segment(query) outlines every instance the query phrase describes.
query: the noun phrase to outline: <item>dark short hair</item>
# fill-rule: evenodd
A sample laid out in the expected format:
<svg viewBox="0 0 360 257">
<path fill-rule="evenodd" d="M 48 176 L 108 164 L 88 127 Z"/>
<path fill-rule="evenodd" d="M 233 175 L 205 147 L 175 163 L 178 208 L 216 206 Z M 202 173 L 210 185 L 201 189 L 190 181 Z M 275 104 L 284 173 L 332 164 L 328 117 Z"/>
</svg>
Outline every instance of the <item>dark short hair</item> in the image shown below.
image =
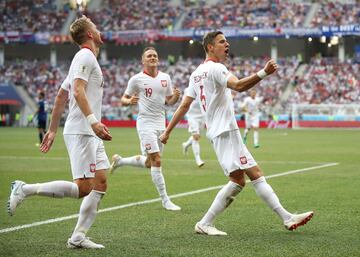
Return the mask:
<svg viewBox="0 0 360 257">
<path fill-rule="evenodd" d="M 142 52 L 142 56 L 141 54 L 142 58 L 143 56 L 144 55 L 146 51 L 151 50 L 155 50 L 153 51 L 157 52 L 156 48 L 152 46 L 147 46 L 149 47 L 145 47 Z"/>
<path fill-rule="evenodd" d="M 214 32 L 210 32 L 204 35 L 202 45 L 203 43 L 203 47 L 206 53 L 208 52 L 207 46 L 208 44 L 212 44 L 214 43 L 214 39 L 220 34 L 224 34 L 223 33 L 222 31 L 212 31 Z"/>
<path fill-rule="evenodd" d="M 40 93 L 39 91 L 39 96 L 43 98 L 45 97 L 45 94 L 42 90 Z"/>
</svg>

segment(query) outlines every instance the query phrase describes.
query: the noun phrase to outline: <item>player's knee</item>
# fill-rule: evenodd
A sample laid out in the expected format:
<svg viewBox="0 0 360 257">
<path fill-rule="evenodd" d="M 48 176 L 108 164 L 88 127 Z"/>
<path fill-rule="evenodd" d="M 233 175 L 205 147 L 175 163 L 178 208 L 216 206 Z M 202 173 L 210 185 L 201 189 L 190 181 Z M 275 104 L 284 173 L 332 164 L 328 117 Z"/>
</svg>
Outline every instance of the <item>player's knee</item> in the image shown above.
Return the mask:
<svg viewBox="0 0 360 257">
<path fill-rule="evenodd" d="M 241 187 L 245 187 L 246 183 L 245 176 L 244 177 L 244 172 L 242 170 L 238 170 L 233 172 L 232 172 L 229 177 L 230 180 L 235 183 L 241 186 Z"/>
<path fill-rule="evenodd" d="M 242 179 L 230 178 L 231 181 L 239 185 L 243 188 L 244 188 L 246 184 L 246 180 L 244 179 Z"/>
<path fill-rule="evenodd" d="M 84 180 L 77 181 L 76 184 L 78 185 L 79 191 L 79 198 L 85 197 L 86 196 L 90 193 L 94 186 L 94 184 L 90 181 L 86 179 L 82 179 Z"/>
<path fill-rule="evenodd" d="M 194 134 L 193 137 L 194 140 L 199 141 L 200 139 L 200 135 L 196 134 Z"/>
<path fill-rule="evenodd" d="M 156 153 L 154 155 L 153 153 L 150 157 L 151 162 L 151 166 L 160 167 L 161 165 L 161 159 L 160 154 Z"/>
<path fill-rule="evenodd" d="M 145 166 L 146 168 L 150 168 L 151 166 L 151 161 L 149 157 L 148 156 L 145 162 Z"/>
<path fill-rule="evenodd" d="M 96 177 L 95 182 L 94 189 L 98 191 L 105 192 L 106 192 L 107 186 L 107 181 L 106 176 L 99 176 L 101 177 Z"/>
</svg>

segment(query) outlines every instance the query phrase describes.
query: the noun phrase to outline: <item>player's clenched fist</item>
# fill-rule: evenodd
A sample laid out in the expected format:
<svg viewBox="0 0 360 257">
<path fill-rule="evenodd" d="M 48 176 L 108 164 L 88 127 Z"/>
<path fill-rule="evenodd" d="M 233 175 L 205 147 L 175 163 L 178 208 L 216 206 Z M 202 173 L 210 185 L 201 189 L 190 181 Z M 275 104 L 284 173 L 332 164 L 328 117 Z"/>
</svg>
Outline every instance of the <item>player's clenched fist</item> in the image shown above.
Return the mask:
<svg viewBox="0 0 360 257">
<path fill-rule="evenodd" d="M 272 59 L 270 59 L 266 64 L 264 68 L 264 72 L 265 71 L 267 75 L 269 75 L 275 72 L 278 68 L 278 66 L 276 62 Z"/>
</svg>

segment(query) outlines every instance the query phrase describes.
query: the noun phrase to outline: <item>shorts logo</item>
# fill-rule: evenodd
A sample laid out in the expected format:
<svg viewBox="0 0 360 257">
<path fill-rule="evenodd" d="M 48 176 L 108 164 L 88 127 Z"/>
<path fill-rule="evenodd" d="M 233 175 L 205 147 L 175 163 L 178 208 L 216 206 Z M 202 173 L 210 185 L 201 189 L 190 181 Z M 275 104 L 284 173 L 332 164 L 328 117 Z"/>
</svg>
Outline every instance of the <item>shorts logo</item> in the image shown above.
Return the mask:
<svg viewBox="0 0 360 257">
<path fill-rule="evenodd" d="M 247 164 L 247 158 L 245 156 L 241 156 L 243 157 L 240 157 L 240 160 L 241 164 Z"/>
<path fill-rule="evenodd" d="M 167 87 L 167 80 L 161 80 L 161 83 L 162 87 Z"/>
<path fill-rule="evenodd" d="M 96 170 L 96 164 L 90 164 L 90 172 L 94 173 Z"/>
<path fill-rule="evenodd" d="M 145 149 L 147 150 L 151 150 L 151 144 L 145 144 Z"/>
</svg>

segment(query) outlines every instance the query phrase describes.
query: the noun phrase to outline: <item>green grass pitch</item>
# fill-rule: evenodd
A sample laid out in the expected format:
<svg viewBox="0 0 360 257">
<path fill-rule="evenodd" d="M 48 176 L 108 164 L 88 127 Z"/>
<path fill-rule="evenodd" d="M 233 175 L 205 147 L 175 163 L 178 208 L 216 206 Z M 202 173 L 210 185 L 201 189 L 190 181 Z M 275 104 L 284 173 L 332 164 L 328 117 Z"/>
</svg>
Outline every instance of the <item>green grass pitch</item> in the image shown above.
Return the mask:
<svg viewBox="0 0 360 257">
<path fill-rule="evenodd" d="M 66 248 L 66 241 L 71 234 L 76 222 L 76 218 L 4 233 L 4 229 L 77 214 L 81 200 L 69 199 L 53 199 L 37 196 L 26 199 L 11 218 L 6 214 L 6 205 L 11 180 L 20 179 L 30 183 L 56 180 L 71 180 L 69 161 L 60 130 L 52 151 L 44 156 L 35 145 L 37 141 L 37 131 L 33 128 L 0 128 L 0 215 L 0 256 L 182 256 L 186 257 L 199 256 L 325 256 L 360 256 L 360 133 L 356 130 L 260 130 L 261 149 L 252 148 L 252 133 L 249 138 L 248 146 L 266 175 L 271 175 L 333 163 L 337 165 L 268 179 L 284 206 L 291 212 L 315 211 L 315 217 L 306 225 L 293 232 L 285 230 L 280 220 L 256 195 L 250 183 L 245 188 L 230 207 L 216 219 L 216 226 L 229 234 L 225 237 L 211 237 L 194 234 L 194 225 L 206 212 L 218 190 L 213 190 L 175 198 L 174 202 L 183 208 L 180 212 L 165 211 L 159 201 L 100 213 L 88 234 L 94 241 L 106 245 L 104 250 L 70 250 Z M 176 129 L 165 148 L 162 163 L 169 196 L 225 184 L 227 180 L 218 164 L 210 143 L 203 134 L 201 142 L 201 155 L 206 164 L 200 170 L 195 164 L 191 151 L 188 156 L 182 156 L 181 143 L 190 136 L 185 129 Z M 108 191 L 99 208 L 104 209 L 159 198 L 151 179 L 149 170 L 127 167 L 119 169 L 108 177 Z M 113 142 L 106 142 L 106 150 L 109 157 L 116 153 L 126 156 L 140 153 L 136 129 L 112 128 Z"/>
</svg>

